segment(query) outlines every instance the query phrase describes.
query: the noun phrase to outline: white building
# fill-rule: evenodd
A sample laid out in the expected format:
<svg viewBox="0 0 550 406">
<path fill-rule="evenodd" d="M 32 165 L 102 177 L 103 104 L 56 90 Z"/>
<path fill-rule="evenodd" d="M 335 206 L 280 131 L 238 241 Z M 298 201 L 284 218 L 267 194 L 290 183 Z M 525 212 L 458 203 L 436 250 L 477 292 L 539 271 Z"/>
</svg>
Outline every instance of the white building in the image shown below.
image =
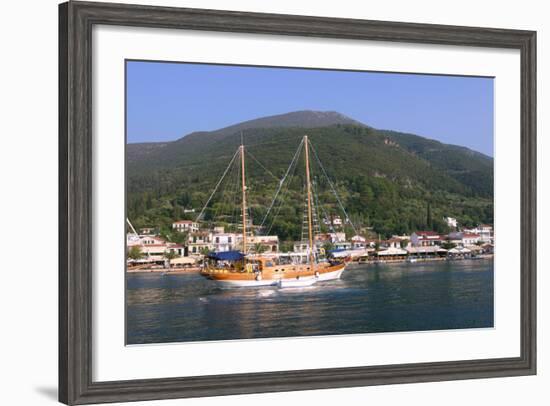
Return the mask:
<svg viewBox="0 0 550 406">
<path fill-rule="evenodd" d="M 309 243 L 301 241 L 302 242 L 295 242 L 293 245 L 293 250 L 295 253 L 306 252 L 309 250 Z"/>
<path fill-rule="evenodd" d="M 151 235 L 155 233 L 155 229 L 152 227 L 144 227 L 146 228 L 141 228 L 139 231 L 141 235 Z"/>
<path fill-rule="evenodd" d="M 352 248 L 367 248 L 367 244 L 366 239 L 365 237 L 358 235 L 356 235 L 351 238 L 351 242 Z"/>
<path fill-rule="evenodd" d="M 278 252 L 279 248 L 279 240 L 278 236 L 252 236 L 247 238 L 247 245 L 254 251 L 257 245 L 263 248 L 264 252 Z"/>
<path fill-rule="evenodd" d="M 449 217 L 445 217 L 445 219 L 444 219 L 447 225 L 448 226 L 453 229 L 456 229 L 457 227 L 457 219 L 455 218 Z"/>
<path fill-rule="evenodd" d="M 213 251 L 218 252 L 222 252 L 235 250 L 241 246 L 242 246 L 242 236 L 239 237 L 240 241 L 237 241 L 238 237 L 237 234 L 231 233 L 221 233 L 212 235 L 211 244 Z"/>
<path fill-rule="evenodd" d="M 346 236 L 344 232 L 336 232 L 334 233 L 328 233 L 329 239 L 330 237 L 330 242 L 334 244 L 338 243 L 342 243 L 346 241 Z"/>
<path fill-rule="evenodd" d="M 493 231 L 493 227 L 490 225 L 484 224 L 482 224 L 478 226 L 480 236 L 480 240 L 485 243 L 493 243 L 494 236 Z"/>
<path fill-rule="evenodd" d="M 389 239 L 385 241 L 384 241 L 382 245 L 386 247 L 386 248 L 401 249 L 401 244 L 403 240 L 399 238 L 395 237 L 393 237 Z"/>
<path fill-rule="evenodd" d="M 177 231 L 180 232 L 197 232 L 199 229 L 199 224 L 196 222 L 189 220 L 180 220 L 173 223 L 172 224 L 172 228 Z"/>
<path fill-rule="evenodd" d="M 474 245 L 480 242 L 482 242 L 481 238 L 479 234 L 469 233 L 463 233 L 462 238 L 462 244 L 463 246 Z"/>
<path fill-rule="evenodd" d="M 438 234 L 438 233 L 431 231 L 418 231 L 411 234 L 410 240 L 412 247 L 424 246 L 428 246 L 441 245 L 445 241 L 445 237 Z"/>
<path fill-rule="evenodd" d="M 179 244 L 168 242 L 162 238 L 157 236 L 141 235 L 137 237 L 133 234 L 127 234 L 127 245 L 128 249 L 136 246 L 139 247 L 144 259 L 151 261 L 165 261 L 165 254 L 170 251 L 174 251 L 179 256 L 184 256 L 184 246 Z"/>
<path fill-rule="evenodd" d="M 485 224 L 481 224 L 476 227 L 471 229 L 464 229 L 464 232 L 467 233 L 474 234 L 478 234 L 480 238 L 480 241 L 486 243 L 493 243 L 493 226 Z"/>
<path fill-rule="evenodd" d="M 212 241 L 212 234 L 207 232 L 199 232 L 201 231 L 189 234 L 188 239 L 188 248 L 190 254 L 199 254 L 205 250 L 213 250 Z"/>
<path fill-rule="evenodd" d="M 161 237 L 153 235 L 140 235 L 139 237 L 141 242 L 139 243 L 142 245 L 159 245 L 166 244 L 166 240 Z"/>
</svg>

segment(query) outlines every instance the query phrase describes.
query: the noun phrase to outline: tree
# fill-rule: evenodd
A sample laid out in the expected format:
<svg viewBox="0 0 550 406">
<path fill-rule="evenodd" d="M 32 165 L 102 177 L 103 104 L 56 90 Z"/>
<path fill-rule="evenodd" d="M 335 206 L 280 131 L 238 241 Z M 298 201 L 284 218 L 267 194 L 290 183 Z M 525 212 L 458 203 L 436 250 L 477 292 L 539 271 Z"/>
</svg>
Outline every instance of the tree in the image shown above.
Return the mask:
<svg viewBox="0 0 550 406">
<path fill-rule="evenodd" d="M 292 252 L 293 250 L 293 243 L 288 241 L 283 241 L 280 245 L 280 251 L 283 252 Z"/>
<path fill-rule="evenodd" d="M 403 249 L 407 247 L 409 243 L 409 240 L 407 239 L 405 239 L 400 241 L 400 247 Z"/>
<path fill-rule="evenodd" d="M 427 208 L 426 221 L 427 227 L 430 231 L 432 229 L 433 225 L 431 209 L 431 206 L 429 202 L 428 203 Z"/>
<path fill-rule="evenodd" d="M 323 244 L 323 248 L 326 254 L 328 255 L 328 254 L 334 247 L 333 243 L 329 241 L 328 241 Z"/>
<path fill-rule="evenodd" d="M 138 260 L 142 258 L 143 258 L 143 254 L 139 246 L 133 246 L 128 250 L 127 254 L 127 258 L 130 259 L 137 261 Z"/>
<path fill-rule="evenodd" d="M 187 247 L 190 234 L 188 230 L 183 230 L 185 231 L 177 231 L 170 234 L 170 236 L 169 240 L 181 244 L 186 247 Z"/>
<path fill-rule="evenodd" d="M 456 244 L 449 241 L 444 241 L 446 242 L 442 243 L 442 248 L 449 250 L 456 247 Z"/>
<path fill-rule="evenodd" d="M 168 268 L 170 268 L 171 264 L 171 260 L 176 258 L 178 256 L 174 250 L 170 249 L 169 250 L 164 252 L 164 259 L 165 257 L 168 261 Z"/>
<path fill-rule="evenodd" d="M 266 251 L 266 247 L 263 245 L 259 243 L 255 243 L 257 244 L 254 244 L 254 251 L 259 254 L 260 254 Z"/>
</svg>

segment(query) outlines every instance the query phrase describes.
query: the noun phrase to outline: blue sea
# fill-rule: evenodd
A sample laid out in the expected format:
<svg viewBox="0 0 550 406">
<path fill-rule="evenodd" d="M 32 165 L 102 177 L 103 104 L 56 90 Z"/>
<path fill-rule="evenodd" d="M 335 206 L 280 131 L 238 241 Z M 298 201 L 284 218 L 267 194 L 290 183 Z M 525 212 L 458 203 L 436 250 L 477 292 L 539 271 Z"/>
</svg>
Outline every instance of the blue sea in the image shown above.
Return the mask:
<svg viewBox="0 0 550 406">
<path fill-rule="evenodd" d="M 275 287 L 221 289 L 215 283 L 195 274 L 162 275 L 157 273 L 127 274 L 127 344 L 136 344 L 307 336 L 364 333 L 395 332 L 494 327 L 494 276 L 492 259 L 475 260 L 382 264 L 371 264 L 346 270 L 340 280 L 326 282 L 303 288 L 280 289 Z"/>
</svg>

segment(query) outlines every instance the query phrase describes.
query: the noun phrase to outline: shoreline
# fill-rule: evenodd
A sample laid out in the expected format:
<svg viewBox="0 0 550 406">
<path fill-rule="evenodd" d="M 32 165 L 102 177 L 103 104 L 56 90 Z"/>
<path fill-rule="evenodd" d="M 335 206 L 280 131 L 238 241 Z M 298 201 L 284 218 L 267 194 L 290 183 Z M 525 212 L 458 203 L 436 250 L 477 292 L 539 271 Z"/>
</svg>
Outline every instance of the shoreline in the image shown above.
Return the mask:
<svg viewBox="0 0 550 406">
<path fill-rule="evenodd" d="M 412 264 L 419 263 L 434 262 L 451 261 L 478 260 L 493 259 L 495 254 L 485 254 L 472 258 L 457 258 L 451 259 L 446 257 L 440 258 L 417 258 L 412 262 L 408 259 L 393 259 L 383 260 L 361 261 L 353 261 L 347 262 L 347 266 L 353 267 L 367 265 L 403 263 L 408 263 Z M 126 269 L 126 273 L 136 274 L 137 273 L 160 273 L 173 275 L 178 274 L 185 274 L 200 273 L 201 269 L 200 267 L 192 267 L 190 268 L 168 269 L 160 268 L 150 268 L 130 269 Z"/>
<path fill-rule="evenodd" d="M 176 274 L 200 273 L 201 267 L 192 267 L 194 268 L 176 269 L 152 268 L 130 269 L 126 269 L 126 273 L 153 273 Z"/>
<path fill-rule="evenodd" d="M 411 258 L 399 259 L 378 260 L 364 261 L 359 261 L 353 260 L 347 263 L 349 265 L 363 265 L 376 264 L 399 263 L 410 263 L 412 264 L 417 263 L 434 262 L 449 261 L 456 262 L 454 261 L 475 260 L 493 259 L 495 254 L 483 254 L 475 257 L 467 258 L 450 258 L 446 257 L 428 258 L 414 258 L 414 261 L 411 261 Z"/>
</svg>

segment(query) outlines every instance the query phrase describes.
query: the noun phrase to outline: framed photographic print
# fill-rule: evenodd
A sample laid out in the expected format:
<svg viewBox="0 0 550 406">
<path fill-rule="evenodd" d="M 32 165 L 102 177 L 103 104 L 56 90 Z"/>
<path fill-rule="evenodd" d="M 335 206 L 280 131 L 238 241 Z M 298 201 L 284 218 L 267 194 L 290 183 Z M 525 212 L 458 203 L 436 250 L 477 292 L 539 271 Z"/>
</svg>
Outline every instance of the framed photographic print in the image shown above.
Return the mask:
<svg viewBox="0 0 550 406">
<path fill-rule="evenodd" d="M 535 32 L 526 31 L 99 3 L 69 2 L 60 5 L 59 83 L 60 255 L 59 395 L 61 403 L 76 404 L 223 395 L 536 374 L 536 223 Z"/>
</svg>

